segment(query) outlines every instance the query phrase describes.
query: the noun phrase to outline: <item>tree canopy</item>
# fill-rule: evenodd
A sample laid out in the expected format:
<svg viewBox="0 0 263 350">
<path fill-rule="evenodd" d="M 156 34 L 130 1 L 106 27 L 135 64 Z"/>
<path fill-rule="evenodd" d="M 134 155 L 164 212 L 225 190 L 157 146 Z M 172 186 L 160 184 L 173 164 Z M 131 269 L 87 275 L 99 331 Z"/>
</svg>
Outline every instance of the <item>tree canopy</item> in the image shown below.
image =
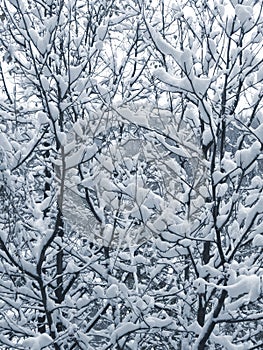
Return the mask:
<svg viewBox="0 0 263 350">
<path fill-rule="evenodd" d="M 263 4 L 258 0 L 176 1 L 126 0 L 122 1 L 52 0 L 0 0 L 0 86 L 0 316 L 0 349 L 86 349 L 118 350 L 201 349 L 253 350 L 262 348 L 263 290 L 262 282 L 263 212 L 263 104 L 263 58 L 262 54 L 263 26 Z"/>
</svg>

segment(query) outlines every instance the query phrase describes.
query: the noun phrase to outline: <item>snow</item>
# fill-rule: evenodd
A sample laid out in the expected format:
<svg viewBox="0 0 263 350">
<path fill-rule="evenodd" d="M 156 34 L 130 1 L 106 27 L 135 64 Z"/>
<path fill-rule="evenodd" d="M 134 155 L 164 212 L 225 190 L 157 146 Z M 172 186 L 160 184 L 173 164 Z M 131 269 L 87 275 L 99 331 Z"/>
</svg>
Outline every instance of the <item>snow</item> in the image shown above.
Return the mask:
<svg viewBox="0 0 263 350">
<path fill-rule="evenodd" d="M 7 160 L 5 152 L 2 146 L 0 146 L 0 171 L 8 169 L 7 168 Z"/>
<path fill-rule="evenodd" d="M 226 214 L 224 215 L 219 215 L 216 220 L 216 225 L 218 229 L 221 229 L 225 223 L 226 223 L 228 219 L 228 215 Z"/>
<path fill-rule="evenodd" d="M 210 85 L 211 81 L 211 79 L 210 78 L 202 77 L 193 77 L 191 82 L 193 86 L 193 92 L 197 93 L 197 94 L 201 97 L 205 95 Z M 206 101 L 203 101 L 203 103 L 206 103 Z"/>
<path fill-rule="evenodd" d="M 208 38 L 208 41 L 209 53 L 212 54 L 214 59 L 216 59 L 217 55 L 217 46 L 215 40 L 211 39 L 213 38 Z"/>
<path fill-rule="evenodd" d="M 157 134 L 156 133 L 155 137 L 164 147 L 175 154 L 176 154 L 179 156 L 187 158 L 191 158 L 192 156 L 192 154 L 188 152 L 185 148 L 180 145 L 179 147 L 170 145 L 167 141 L 165 137 Z M 171 168 L 174 168 L 174 165 L 176 170 L 177 167 L 175 165 L 174 161 L 170 163 L 169 160 L 167 162 Z M 181 144 L 180 140 L 179 141 Z"/>
<path fill-rule="evenodd" d="M 218 170 L 217 170 L 215 171 L 214 171 L 213 175 L 212 175 L 214 183 L 214 185 L 217 185 L 225 176 L 226 175 Z"/>
<path fill-rule="evenodd" d="M 126 323 L 121 323 L 117 329 L 112 333 L 111 340 L 113 344 L 117 341 L 115 340 L 118 339 L 122 337 L 126 334 L 128 334 L 137 330 L 141 329 L 141 325 L 140 324 L 136 324 L 131 322 L 124 322 Z"/>
<path fill-rule="evenodd" d="M 53 102 L 49 102 L 48 104 L 48 108 L 50 113 L 50 116 L 54 122 L 55 121 L 58 119 L 59 115 L 59 111 L 55 103 Z"/>
<path fill-rule="evenodd" d="M 20 260 L 20 265 L 22 266 L 23 270 L 32 275 L 36 276 L 37 274 L 36 269 L 36 265 L 25 260 L 20 258 L 21 262 Z"/>
<path fill-rule="evenodd" d="M 66 159 L 66 169 L 70 169 L 75 167 L 83 160 L 83 156 L 85 151 L 85 149 L 84 145 L 80 147 L 79 150 L 78 150 L 70 156 L 69 155 Z"/>
<path fill-rule="evenodd" d="M 203 294 L 205 293 L 206 285 L 206 281 L 202 278 L 198 278 L 194 281 L 193 285 L 196 289 L 198 294 Z"/>
<path fill-rule="evenodd" d="M 110 99 L 110 90 L 106 87 L 100 84 L 97 84 L 97 87 L 98 91 L 103 99 L 108 104 L 110 104 L 111 100 Z"/>
<path fill-rule="evenodd" d="M 261 66 L 257 72 L 257 80 L 258 82 L 262 82 L 263 78 L 263 66 Z"/>
<path fill-rule="evenodd" d="M 201 118 L 205 123 L 209 125 L 209 131 L 210 129 L 211 136 L 208 137 L 210 138 L 212 137 L 212 132 L 211 128 L 213 125 L 213 119 L 211 118 L 213 114 L 211 106 L 208 102 L 204 100 L 200 100 L 198 104 L 199 112 Z M 207 129 L 208 127 L 206 127 L 206 131 Z M 207 135 L 206 138 L 208 138 Z"/>
<path fill-rule="evenodd" d="M 163 328 L 168 326 L 172 324 L 173 323 L 172 319 L 168 317 L 164 319 L 156 318 L 158 317 L 149 316 L 144 318 L 144 322 L 147 323 L 145 324 L 151 328 Z"/>
<path fill-rule="evenodd" d="M 52 17 L 45 17 L 44 19 L 44 23 L 46 27 L 50 34 L 53 30 L 54 30 L 57 25 L 58 19 L 57 15 L 53 13 L 52 12 Z M 50 1 L 46 1 L 47 3 L 50 2 L 49 6 L 50 5 L 52 4 L 52 0 Z"/>
<path fill-rule="evenodd" d="M 187 248 L 191 246 L 192 245 L 192 241 L 189 239 L 185 238 L 185 239 L 180 240 L 178 243 L 184 247 Z"/>
<path fill-rule="evenodd" d="M 263 234 L 256 234 L 256 235 L 253 240 L 252 243 L 253 246 L 256 247 L 263 247 Z"/>
<path fill-rule="evenodd" d="M 102 41 L 103 41 L 106 35 L 108 28 L 108 26 L 106 25 L 100 25 L 97 29 L 97 35 L 99 40 Z"/>
<path fill-rule="evenodd" d="M 49 121 L 46 113 L 41 111 L 40 110 L 37 114 L 38 123 L 41 125 L 43 124 L 47 124 Z"/>
<path fill-rule="evenodd" d="M 235 161 L 231 159 L 231 154 L 229 152 L 225 152 L 224 158 L 223 158 L 221 163 L 222 165 L 222 166 L 226 172 L 230 172 L 235 169 L 236 169 L 236 165 Z"/>
<path fill-rule="evenodd" d="M 254 133 L 257 137 L 260 142 L 263 143 L 263 124 L 260 124 L 257 128 L 253 130 Z M 263 67 L 262 70 L 263 72 Z"/>
<path fill-rule="evenodd" d="M 53 339 L 47 334 L 41 334 L 34 337 L 30 337 L 23 342 L 23 346 L 27 349 L 34 350 L 38 350 L 46 348 L 47 346 L 51 346 L 53 343 Z"/>
<path fill-rule="evenodd" d="M 208 78 L 202 78 L 191 76 L 189 76 L 181 78 L 176 78 L 162 68 L 157 68 L 159 69 L 154 70 L 153 75 L 168 86 L 168 89 L 173 92 L 189 92 L 200 97 L 204 96 L 210 84 L 211 80 Z"/>
<path fill-rule="evenodd" d="M 161 210 L 163 203 L 163 199 L 159 196 L 151 192 L 150 191 L 144 201 L 144 205 L 148 208 L 150 209 L 154 209 Z"/>
<path fill-rule="evenodd" d="M 42 37 L 39 37 L 37 42 L 36 45 L 37 48 L 39 52 L 43 55 L 44 55 L 49 48 L 50 35 L 49 33 L 45 33 L 47 34 Z"/>
<path fill-rule="evenodd" d="M 247 350 L 248 348 L 248 344 L 241 344 L 237 345 L 232 343 L 231 344 L 232 336 L 226 336 L 220 335 L 218 336 L 214 334 L 211 335 L 211 340 L 212 340 L 217 344 L 221 345 L 224 349 L 231 350 Z M 250 345 L 252 345 L 252 344 L 250 341 Z"/>
<path fill-rule="evenodd" d="M 149 127 L 148 121 L 146 115 L 145 115 L 141 112 L 134 112 L 127 108 L 121 108 L 123 109 L 119 109 L 118 112 L 122 117 L 122 118 L 131 122 L 139 126 L 145 127 Z"/>
<path fill-rule="evenodd" d="M 93 289 L 94 292 L 97 298 L 105 298 L 104 289 L 100 286 L 95 286 Z M 88 300 L 82 300 L 84 301 L 84 305 L 88 304 Z"/>
<path fill-rule="evenodd" d="M 104 190 L 113 192 L 114 190 L 117 191 L 118 189 L 113 183 L 109 181 L 109 179 L 105 177 L 104 179 L 104 177 L 99 181 L 100 187 L 103 191 Z M 115 197 L 113 194 L 113 198 Z M 109 195 L 109 193 L 106 194 Z"/>
<path fill-rule="evenodd" d="M 1 132 L 0 133 L 0 144 L 2 148 L 3 148 L 5 152 L 12 152 L 12 147 L 5 134 Z"/>
<path fill-rule="evenodd" d="M 98 152 L 98 148 L 96 144 L 94 143 L 93 145 L 89 146 L 85 146 L 85 153 L 83 159 L 83 161 L 87 161 L 94 157 L 94 155 Z"/>
<path fill-rule="evenodd" d="M 188 234 L 190 227 L 189 222 L 185 220 L 183 222 L 172 225 L 169 226 L 169 230 L 174 233 L 178 235 L 179 236 L 184 237 Z"/>
<path fill-rule="evenodd" d="M 208 128 L 206 128 L 203 133 L 202 137 L 202 141 L 203 145 L 207 146 L 209 143 L 213 141 L 213 136 L 210 129 Z"/>
<path fill-rule="evenodd" d="M 79 122 L 75 122 L 77 123 L 74 123 L 73 128 L 74 132 L 80 137 L 83 137 L 83 131 L 80 123 Z"/>
<path fill-rule="evenodd" d="M 67 142 L 67 136 L 65 132 L 63 132 L 57 131 L 57 136 L 61 146 L 65 146 Z"/>
<path fill-rule="evenodd" d="M 41 54 L 44 55 L 47 50 L 49 41 L 50 39 L 50 34 L 48 31 L 44 36 L 40 36 L 32 27 L 28 29 L 28 32 L 32 41 L 34 45 Z"/>
<path fill-rule="evenodd" d="M 80 271 L 80 270 L 79 266 L 76 265 L 73 259 L 69 260 L 69 261 L 66 266 L 66 270 L 65 268 L 64 273 L 74 274 Z"/>
<path fill-rule="evenodd" d="M 37 46 L 37 42 L 39 38 L 39 36 L 37 32 L 32 28 L 29 28 L 28 30 L 29 36 L 30 34 L 31 39 L 35 46 Z"/>
<path fill-rule="evenodd" d="M 110 299 L 114 298 L 118 296 L 119 292 L 118 286 L 116 284 L 112 284 L 106 291 L 106 297 Z"/>
<path fill-rule="evenodd" d="M 255 141 L 251 146 L 251 147 L 246 149 L 240 150 L 237 151 L 235 156 L 238 167 L 239 166 L 243 169 L 247 169 L 252 162 L 253 164 L 253 160 L 255 160 L 261 152 L 261 145 L 259 141 Z"/>
<path fill-rule="evenodd" d="M 69 82 L 71 83 L 77 80 L 80 76 L 84 68 L 83 64 L 81 64 L 77 66 L 70 66 L 69 73 L 69 78 L 70 76 Z"/>
<path fill-rule="evenodd" d="M 83 186 L 87 188 L 92 186 L 93 184 L 93 178 L 91 177 L 86 176 L 85 179 L 82 180 L 81 183 Z"/>
<path fill-rule="evenodd" d="M 50 86 L 49 83 L 48 79 L 44 76 L 41 76 L 40 78 L 43 89 L 47 92 L 48 92 Z"/>
<path fill-rule="evenodd" d="M 244 209 L 246 214 L 246 220 L 245 224 L 244 229 L 249 228 L 254 221 L 256 217 L 259 213 L 262 213 L 263 209 L 263 197 L 260 197 L 254 206 L 250 208 L 246 208 Z"/>
<path fill-rule="evenodd" d="M 226 183 L 222 183 L 224 184 L 218 184 L 217 189 L 217 197 L 219 198 L 223 197 L 226 193 L 228 189 L 228 184 Z"/>
<path fill-rule="evenodd" d="M 148 306 L 142 299 L 138 298 L 135 305 L 136 305 L 136 308 L 141 311 L 143 311 L 147 310 Z"/>
<path fill-rule="evenodd" d="M 199 263 L 196 264 L 197 268 L 200 278 L 204 278 L 208 276 L 208 275 L 212 277 L 217 277 L 221 275 L 221 271 L 211 266 L 207 265 L 203 265 L 203 266 Z"/>
<path fill-rule="evenodd" d="M 161 217 L 158 217 L 154 222 L 153 224 L 155 229 L 159 231 L 161 231 L 165 230 L 166 226 L 167 226 L 164 220 L 163 221 Z"/>
<path fill-rule="evenodd" d="M 143 221 L 144 222 L 145 222 L 151 217 L 152 213 L 145 205 L 141 205 L 139 209 L 140 211 L 141 217 Z"/>
<path fill-rule="evenodd" d="M 56 79 L 59 85 L 62 98 L 64 96 L 67 90 L 69 85 L 67 79 L 67 77 L 65 76 L 58 75 L 57 74 Z"/>
<path fill-rule="evenodd" d="M 230 286 L 225 287 L 225 288 L 228 292 L 228 294 L 232 297 L 236 297 L 241 295 L 244 293 L 248 294 L 247 297 L 248 302 L 255 302 L 258 298 L 260 295 L 260 280 L 259 276 L 253 275 L 249 276 L 241 276 L 237 278 L 237 282 L 234 284 Z"/>
<path fill-rule="evenodd" d="M 147 24 L 149 32 L 150 32 L 151 36 L 157 47 L 163 54 L 171 55 L 176 61 L 181 62 L 181 57 L 183 53 L 182 51 L 177 50 L 171 45 L 165 41 L 157 31 L 149 24 Z"/>
<path fill-rule="evenodd" d="M 115 167 L 113 163 L 113 161 L 111 157 L 109 157 L 105 156 L 105 158 L 104 156 L 101 163 L 103 164 L 103 168 L 104 166 L 107 170 L 108 171 L 111 173 L 114 171 Z"/>
<path fill-rule="evenodd" d="M 247 196 L 246 200 L 245 204 L 246 202 L 246 205 L 251 207 L 251 206 L 255 204 L 258 199 L 260 194 L 257 192 L 255 193 L 251 193 L 251 194 Z"/>
<path fill-rule="evenodd" d="M 170 87 L 174 89 L 171 89 L 175 92 L 180 91 L 192 91 L 192 89 L 189 81 L 186 77 L 182 78 L 176 78 L 172 76 L 172 75 L 168 73 L 162 68 L 157 68 L 159 69 L 154 70 L 153 75 L 161 81 L 168 85 Z"/>
<path fill-rule="evenodd" d="M 238 19 L 241 23 L 242 24 L 243 24 L 247 21 L 251 20 L 253 17 L 253 8 L 250 6 L 243 5 L 241 4 L 237 4 L 235 7 L 235 12 Z"/>
<path fill-rule="evenodd" d="M 181 55 L 181 59 L 183 63 L 183 67 L 182 65 L 183 70 L 186 75 L 191 75 L 192 67 L 193 69 L 193 55 L 192 51 L 188 48 L 185 48 Z"/>
<path fill-rule="evenodd" d="M 235 282 L 231 285 L 223 286 L 215 285 L 214 283 L 210 283 L 204 282 L 206 284 L 222 290 L 226 290 L 231 298 L 237 298 L 245 294 L 244 298 L 240 298 L 239 303 L 246 303 L 253 302 L 257 301 L 261 294 L 262 282 L 259 276 L 253 274 L 251 275 L 241 275 L 237 277 Z"/>
<path fill-rule="evenodd" d="M 71 142 L 67 143 L 64 147 L 64 151 L 66 155 L 67 155 L 73 151 L 75 150 L 76 146 L 76 141 L 74 140 Z"/>
</svg>

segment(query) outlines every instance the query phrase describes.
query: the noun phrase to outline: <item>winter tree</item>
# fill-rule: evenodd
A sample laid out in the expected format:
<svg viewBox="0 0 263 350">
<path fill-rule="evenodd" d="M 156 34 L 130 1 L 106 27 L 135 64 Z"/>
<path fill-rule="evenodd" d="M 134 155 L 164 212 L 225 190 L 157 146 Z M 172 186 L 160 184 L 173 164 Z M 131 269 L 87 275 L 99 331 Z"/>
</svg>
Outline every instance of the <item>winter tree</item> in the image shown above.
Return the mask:
<svg viewBox="0 0 263 350">
<path fill-rule="evenodd" d="M 0 25 L 1 34 L 0 99 L 0 272 L 0 349 L 114 349 L 118 350 L 187 349 L 260 349 L 262 345 L 262 292 L 263 202 L 262 155 L 263 129 L 262 99 L 263 66 L 262 45 L 263 26 L 262 3 L 255 0 L 195 1 L 190 0 L 166 1 L 135 0 L 115 1 L 55 0 L 41 1 L 1 0 Z"/>
</svg>

